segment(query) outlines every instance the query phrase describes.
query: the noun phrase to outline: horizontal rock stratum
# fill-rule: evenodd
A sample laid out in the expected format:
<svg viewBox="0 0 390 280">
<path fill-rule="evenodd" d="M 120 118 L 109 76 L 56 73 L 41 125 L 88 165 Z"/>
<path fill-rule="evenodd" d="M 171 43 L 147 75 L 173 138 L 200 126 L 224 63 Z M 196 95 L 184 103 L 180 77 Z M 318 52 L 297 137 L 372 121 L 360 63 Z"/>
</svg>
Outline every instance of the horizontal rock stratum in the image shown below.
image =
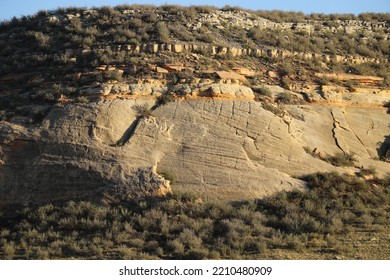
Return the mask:
<svg viewBox="0 0 390 280">
<path fill-rule="evenodd" d="M 358 161 L 357 165 L 365 167 L 374 166 L 380 175 L 389 171 L 389 163 L 378 160 L 378 142 L 383 142 L 388 134 L 388 117 L 384 108 L 369 109 L 356 107 L 343 107 L 324 105 L 287 105 L 284 117 L 277 116 L 263 108 L 261 103 L 250 100 L 222 100 L 202 99 L 168 103 L 153 110 L 154 100 L 128 100 L 99 100 L 86 104 L 66 104 L 54 106 L 39 128 L 27 128 L 6 122 L 0 122 L 0 202 L 2 206 L 14 203 L 38 203 L 67 199 L 86 199 L 102 201 L 113 198 L 123 198 L 151 194 L 165 194 L 171 190 L 169 183 L 163 176 L 171 180 L 173 190 L 195 191 L 207 197 L 229 200 L 253 199 L 272 194 L 278 191 L 305 187 L 299 176 L 319 171 L 324 172 L 328 171 L 355 172 L 355 168 L 338 168 L 308 154 L 305 150 L 316 150 L 329 155 L 342 151 L 355 154 Z M 147 114 L 145 108 L 152 108 Z"/>
<path fill-rule="evenodd" d="M 326 62 L 339 62 L 357 64 L 372 62 L 377 63 L 381 62 L 386 63 L 389 59 L 381 58 L 371 58 L 358 55 L 336 55 L 322 54 L 310 52 L 293 52 L 285 49 L 268 47 L 254 49 L 250 48 L 216 46 L 208 44 L 167 44 L 147 43 L 149 44 L 132 45 L 128 44 L 124 45 L 109 45 L 95 49 L 65 49 L 62 55 L 68 58 L 73 58 L 79 55 L 86 55 L 93 51 L 100 54 L 104 54 L 108 51 L 118 52 L 122 51 L 129 54 L 170 52 L 173 53 L 205 53 L 214 56 L 251 57 L 282 58 L 296 58 L 309 61 L 314 60 L 320 60 Z M 29 54 L 33 56 L 37 54 Z"/>
</svg>

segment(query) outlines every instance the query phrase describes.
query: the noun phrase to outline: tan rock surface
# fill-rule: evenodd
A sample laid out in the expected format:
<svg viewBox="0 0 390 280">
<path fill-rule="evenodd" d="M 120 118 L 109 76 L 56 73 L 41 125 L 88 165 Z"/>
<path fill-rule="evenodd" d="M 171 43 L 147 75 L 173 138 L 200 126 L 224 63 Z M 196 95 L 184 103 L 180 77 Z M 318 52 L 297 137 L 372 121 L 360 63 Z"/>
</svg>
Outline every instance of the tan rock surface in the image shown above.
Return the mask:
<svg viewBox="0 0 390 280">
<path fill-rule="evenodd" d="M 323 172 L 335 170 L 342 172 L 355 172 L 356 168 L 337 168 L 306 153 L 304 147 L 330 155 L 342 151 L 355 153 L 358 160 L 358 165 L 365 167 L 374 166 L 380 176 L 389 171 L 389 163 L 375 159 L 378 155 L 378 142 L 384 142 L 390 134 L 388 119 L 385 108 L 375 109 L 314 105 L 286 106 L 287 114 L 282 118 L 263 109 L 260 103 L 249 100 L 215 100 L 203 99 L 169 103 L 154 110 L 150 115 L 141 113 L 154 105 L 153 100 L 120 100 L 116 99 L 86 104 L 67 104 L 53 108 L 40 127 L 31 130 L 5 122 L 0 122 L 0 160 L 0 205 L 8 203 L 43 202 L 64 199 L 85 199 L 100 200 L 106 193 L 110 196 L 134 196 L 148 194 L 161 194 L 169 190 L 168 183 L 155 171 L 169 174 L 175 178 L 174 190 L 195 191 L 205 196 L 226 200 L 240 200 L 260 197 L 280 191 L 303 187 L 304 183 L 295 177 L 319 171 Z"/>
<path fill-rule="evenodd" d="M 227 80 L 238 80 L 244 82 L 248 80 L 244 77 L 244 76 L 232 71 L 216 71 L 215 73 L 217 74 L 220 79 Z"/>
<path fill-rule="evenodd" d="M 213 84 L 209 87 L 208 92 L 209 92 L 211 97 L 221 98 L 242 99 L 251 99 L 253 100 L 255 96 L 251 88 L 244 86 L 232 84 Z"/>
</svg>

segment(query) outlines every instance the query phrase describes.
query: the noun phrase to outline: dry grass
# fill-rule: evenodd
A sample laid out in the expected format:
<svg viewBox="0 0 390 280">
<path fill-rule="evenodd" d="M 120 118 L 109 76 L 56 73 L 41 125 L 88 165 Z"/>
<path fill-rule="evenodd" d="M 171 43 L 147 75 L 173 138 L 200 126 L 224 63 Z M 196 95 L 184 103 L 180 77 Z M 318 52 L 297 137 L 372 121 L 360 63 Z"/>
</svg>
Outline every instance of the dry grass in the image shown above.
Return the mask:
<svg viewBox="0 0 390 280">
<path fill-rule="evenodd" d="M 263 258 L 280 259 L 322 259 L 345 258 L 370 259 L 388 259 L 390 224 L 389 226 L 390 177 L 382 180 L 375 178 L 368 180 L 354 176 L 341 175 L 336 173 L 317 173 L 304 178 L 308 183 L 308 192 L 282 192 L 276 195 L 256 201 L 252 201 L 236 206 L 224 203 L 202 202 L 193 194 L 174 194 L 165 198 L 130 201 L 125 205 L 105 207 L 86 202 L 68 202 L 63 205 L 45 205 L 38 207 L 18 209 L 12 219 L 4 213 L 0 216 L 1 227 L 0 232 L 1 242 L 0 259 L 156 259 L 259 259 Z"/>
</svg>

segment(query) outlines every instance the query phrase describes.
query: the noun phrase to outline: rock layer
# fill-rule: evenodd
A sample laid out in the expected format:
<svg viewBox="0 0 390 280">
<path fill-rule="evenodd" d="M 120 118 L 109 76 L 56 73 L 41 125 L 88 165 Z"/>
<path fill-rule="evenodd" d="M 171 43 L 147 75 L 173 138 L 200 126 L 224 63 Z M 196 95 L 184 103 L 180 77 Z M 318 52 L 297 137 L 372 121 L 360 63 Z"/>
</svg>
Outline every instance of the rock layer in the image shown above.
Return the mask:
<svg viewBox="0 0 390 280">
<path fill-rule="evenodd" d="M 139 116 L 138 107 L 153 107 L 154 100 L 107 100 L 86 104 L 69 104 L 54 107 L 39 128 L 29 129 L 1 121 L 0 178 L 0 204 L 33 202 L 38 203 L 66 199 L 85 199 L 100 200 L 166 193 L 170 191 L 169 182 L 157 173 L 165 174 L 174 179 L 173 190 L 195 191 L 205 196 L 228 200 L 238 200 L 261 197 L 278 191 L 304 187 L 304 183 L 295 178 L 312 172 L 337 170 L 351 172 L 356 170 L 336 168 L 306 153 L 305 147 L 328 154 L 333 154 L 340 151 L 355 153 L 359 164 L 364 167 L 375 166 L 380 175 L 388 171 L 389 163 L 373 159 L 378 155 L 377 142 L 383 142 L 389 133 L 385 109 L 366 110 L 361 108 L 326 106 L 288 106 L 285 116 L 281 118 L 262 108 L 261 103 L 249 100 L 199 100 L 172 102 L 158 108 L 149 115 Z"/>
</svg>

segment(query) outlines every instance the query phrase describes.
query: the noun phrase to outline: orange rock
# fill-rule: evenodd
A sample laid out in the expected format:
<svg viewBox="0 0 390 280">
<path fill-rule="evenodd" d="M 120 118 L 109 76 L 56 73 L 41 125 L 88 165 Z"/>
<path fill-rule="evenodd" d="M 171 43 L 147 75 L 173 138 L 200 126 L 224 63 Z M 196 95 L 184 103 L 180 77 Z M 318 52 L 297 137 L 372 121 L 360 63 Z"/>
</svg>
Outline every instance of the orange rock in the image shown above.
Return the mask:
<svg viewBox="0 0 390 280">
<path fill-rule="evenodd" d="M 102 65 L 94 68 L 96 69 L 94 70 L 99 71 L 105 71 L 106 69 L 106 65 Z"/>
<path fill-rule="evenodd" d="M 256 73 L 256 72 L 247 68 L 241 67 L 236 67 L 232 69 L 234 70 L 234 71 L 239 74 L 247 77 L 251 77 L 257 74 Z"/>
<path fill-rule="evenodd" d="M 165 74 L 170 72 L 168 70 L 161 67 L 156 67 L 156 72 L 158 73 L 160 73 Z"/>
</svg>

